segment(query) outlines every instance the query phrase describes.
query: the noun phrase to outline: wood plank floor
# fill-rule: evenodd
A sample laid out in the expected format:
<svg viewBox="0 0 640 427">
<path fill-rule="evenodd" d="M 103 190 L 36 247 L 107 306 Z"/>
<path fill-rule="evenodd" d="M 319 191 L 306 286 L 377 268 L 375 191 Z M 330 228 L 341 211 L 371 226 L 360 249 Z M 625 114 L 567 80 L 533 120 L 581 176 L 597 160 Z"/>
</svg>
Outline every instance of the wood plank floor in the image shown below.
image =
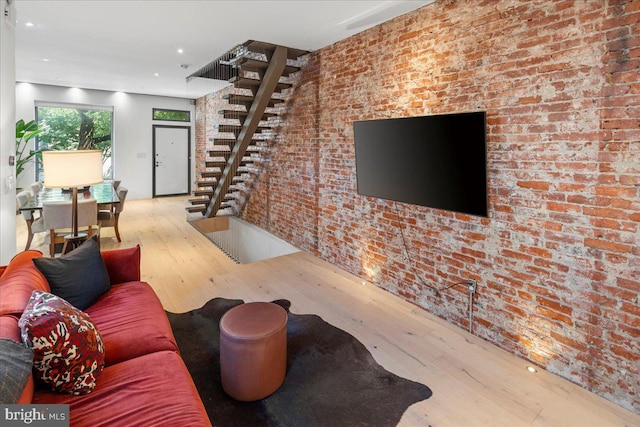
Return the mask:
<svg viewBox="0 0 640 427">
<path fill-rule="evenodd" d="M 640 416 L 623 409 L 553 374 L 543 371 L 533 374 L 526 372 L 526 362 L 374 286 L 362 286 L 358 278 L 308 254 L 299 253 L 245 265 L 235 264 L 185 221 L 186 197 L 128 201 L 120 220 L 122 243 L 117 243 L 112 229 L 102 229 L 101 249 L 140 245 L 142 250 L 142 277 L 153 286 L 167 311 L 182 312 L 197 308 L 213 297 L 235 298 L 251 301 L 285 298 L 292 302 L 291 312 L 318 314 L 330 323 L 352 334 L 365 344 L 379 363 L 396 374 L 428 385 L 434 393 L 430 399 L 413 405 L 402 417 L 401 426 L 640 426 Z M 22 219 L 18 217 L 17 245 L 21 251 L 26 241 L 26 228 Z M 35 237 L 31 248 L 49 253 L 41 233 Z"/>
</svg>

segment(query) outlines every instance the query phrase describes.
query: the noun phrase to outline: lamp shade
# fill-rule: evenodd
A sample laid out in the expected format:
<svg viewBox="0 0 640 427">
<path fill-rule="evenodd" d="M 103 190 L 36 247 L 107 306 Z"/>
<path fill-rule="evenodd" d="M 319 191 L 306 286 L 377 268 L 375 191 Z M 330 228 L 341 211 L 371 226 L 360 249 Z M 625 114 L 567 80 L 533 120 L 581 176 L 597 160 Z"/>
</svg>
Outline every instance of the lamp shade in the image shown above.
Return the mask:
<svg viewBox="0 0 640 427">
<path fill-rule="evenodd" d="M 99 183 L 103 181 L 102 158 L 102 152 L 99 150 L 61 150 L 57 151 L 43 151 L 42 156 L 44 179 L 44 186 L 49 188 L 80 187 Z"/>
</svg>

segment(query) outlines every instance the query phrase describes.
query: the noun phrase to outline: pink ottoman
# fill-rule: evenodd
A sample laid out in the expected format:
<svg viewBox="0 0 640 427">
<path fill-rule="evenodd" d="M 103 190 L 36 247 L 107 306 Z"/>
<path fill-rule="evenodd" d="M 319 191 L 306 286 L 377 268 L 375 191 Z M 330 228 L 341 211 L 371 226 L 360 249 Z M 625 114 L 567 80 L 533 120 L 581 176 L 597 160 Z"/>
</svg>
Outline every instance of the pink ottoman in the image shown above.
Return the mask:
<svg viewBox="0 0 640 427">
<path fill-rule="evenodd" d="M 253 401 L 263 399 L 277 390 L 283 383 L 286 371 L 287 346 L 286 337 L 287 313 L 280 305 L 264 302 L 250 302 L 234 307 L 224 314 L 220 321 L 220 363 L 222 387 L 228 395 L 239 401 Z"/>
</svg>

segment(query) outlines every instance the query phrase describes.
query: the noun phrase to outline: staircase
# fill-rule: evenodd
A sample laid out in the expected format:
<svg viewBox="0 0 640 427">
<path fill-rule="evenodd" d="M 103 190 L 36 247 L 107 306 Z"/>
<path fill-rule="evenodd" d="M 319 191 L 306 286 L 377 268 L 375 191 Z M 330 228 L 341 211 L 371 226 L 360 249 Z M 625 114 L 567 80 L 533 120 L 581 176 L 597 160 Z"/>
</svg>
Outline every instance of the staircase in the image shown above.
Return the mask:
<svg viewBox="0 0 640 427">
<path fill-rule="evenodd" d="M 274 126 L 277 125 L 278 109 L 286 100 L 281 91 L 293 86 L 284 80 L 292 73 L 299 71 L 299 67 L 290 64 L 309 52 L 263 42 L 250 40 L 241 45 L 235 47 L 191 76 L 228 80 L 233 86 L 232 93 L 224 96 L 229 106 L 219 111 L 227 124 L 217 125 L 217 132 L 233 136 L 213 138 L 213 149 L 208 150 L 205 165 L 205 170 L 201 172 L 187 210 L 191 214 L 201 213 L 204 218 L 212 218 L 216 216 L 238 214 L 240 209 L 237 205 L 239 201 L 238 192 L 247 188 L 248 182 L 253 179 L 258 168 L 251 166 L 261 160 L 261 148 L 257 144 L 265 139 L 274 137 Z"/>
</svg>

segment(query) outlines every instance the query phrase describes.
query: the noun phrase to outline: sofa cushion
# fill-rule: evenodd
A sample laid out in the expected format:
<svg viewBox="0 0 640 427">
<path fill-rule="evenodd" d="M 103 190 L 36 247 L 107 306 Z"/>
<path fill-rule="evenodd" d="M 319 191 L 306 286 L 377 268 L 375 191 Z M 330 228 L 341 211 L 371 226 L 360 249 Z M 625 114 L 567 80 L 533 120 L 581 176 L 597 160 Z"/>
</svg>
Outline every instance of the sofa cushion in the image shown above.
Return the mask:
<svg viewBox="0 0 640 427">
<path fill-rule="evenodd" d="M 162 351 L 142 356 L 114 365 L 106 367 L 101 375 L 98 387 L 89 395 L 80 397 L 53 393 L 46 390 L 36 391 L 33 404 L 70 404 L 70 423 L 75 427 L 126 426 L 205 426 L 211 425 L 194 384 L 181 358 L 176 352 Z"/>
<path fill-rule="evenodd" d="M 158 298 L 152 288 L 146 282 L 130 282 L 114 286 L 91 306 L 86 311 L 91 317 L 101 334 L 105 345 L 106 364 L 110 365 L 145 354 L 162 350 L 168 350 L 177 351 L 178 348 L 165 312 Z"/>
<path fill-rule="evenodd" d="M 0 278 L 0 315 L 15 315 L 20 316 L 27 304 L 34 290 L 38 290 L 46 292 L 50 292 L 50 288 L 46 279 L 35 266 L 32 259 L 42 257 L 42 253 L 35 250 L 29 250 L 20 253 L 13 258 L 7 266 L 4 272 Z"/>
<path fill-rule="evenodd" d="M 141 256 L 140 245 L 131 248 L 108 250 L 101 253 L 109 274 L 110 280 L 112 286 L 117 284 L 135 281 L 140 281 L 141 276 L 140 267 L 140 262 Z"/>
<path fill-rule="evenodd" d="M 34 355 L 32 350 L 26 347 L 23 343 L 14 341 L 10 339 L 0 338 L 0 403 L 5 404 L 16 404 L 19 400 L 26 386 L 27 386 L 32 369 Z"/>
<path fill-rule="evenodd" d="M 7 339 L 20 343 L 24 346 L 21 339 L 20 330 L 18 323 L 18 318 L 11 316 L 0 316 L 0 338 Z M 30 366 L 28 380 L 17 402 L 19 404 L 25 404 L 30 403 L 33 397 L 35 386 L 31 367 Z"/>
<path fill-rule="evenodd" d="M 62 298 L 78 309 L 84 310 L 110 288 L 110 282 L 108 273 L 97 243 L 94 239 L 88 239 L 78 248 L 58 258 L 34 258 L 33 261 L 36 266 L 46 277 L 52 293 Z"/>
<path fill-rule="evenodd" d="M 94 388 L 98 377 L 104 367 L 104 347 L 101 337 L 88 315 L 74 307 L 66 301 L 52 294 L 39 291 L 35 291 L 18 323 L 20 327 L 23 342 L 35 351 L 34 368 L 37 378 L 56 391 L 79 395 L 90 393 Z"/>
</svg>

